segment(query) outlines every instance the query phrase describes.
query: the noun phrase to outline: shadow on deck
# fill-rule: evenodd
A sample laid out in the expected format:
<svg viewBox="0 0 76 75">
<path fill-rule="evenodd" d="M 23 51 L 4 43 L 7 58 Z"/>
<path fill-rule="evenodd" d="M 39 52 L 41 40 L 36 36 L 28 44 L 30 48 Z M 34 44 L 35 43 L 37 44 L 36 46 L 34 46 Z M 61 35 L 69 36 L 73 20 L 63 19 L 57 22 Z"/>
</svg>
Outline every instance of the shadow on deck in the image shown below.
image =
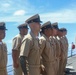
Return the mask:
<svg viewBox="0 0 76 75">
<path fill-rule="evenodd" d="M 76 75 L 76 72 L 68 72 L 70 73 L 66 73 L 65 75 Z"/>
</svg>

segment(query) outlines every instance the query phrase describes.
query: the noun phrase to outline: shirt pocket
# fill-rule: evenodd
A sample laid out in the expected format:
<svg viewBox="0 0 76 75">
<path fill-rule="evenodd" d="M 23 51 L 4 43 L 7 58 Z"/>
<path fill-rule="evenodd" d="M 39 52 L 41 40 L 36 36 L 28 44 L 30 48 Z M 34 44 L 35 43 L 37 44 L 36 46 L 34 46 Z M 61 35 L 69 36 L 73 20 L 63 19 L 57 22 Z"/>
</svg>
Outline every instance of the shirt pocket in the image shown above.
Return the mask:
<svg viewBox="0 0 76 75">
<path fill-rule="evenodd" d="M 37 41 L 34 41 L 34 43 L 32 49 L 30 53 L 30 60 L 32 59 L 34 60 L 30 61 L 33 65 L 34 64 L 39 64 L 40 60 L 40 54 L 39 49 L 39 45 Z"/>
</svg>

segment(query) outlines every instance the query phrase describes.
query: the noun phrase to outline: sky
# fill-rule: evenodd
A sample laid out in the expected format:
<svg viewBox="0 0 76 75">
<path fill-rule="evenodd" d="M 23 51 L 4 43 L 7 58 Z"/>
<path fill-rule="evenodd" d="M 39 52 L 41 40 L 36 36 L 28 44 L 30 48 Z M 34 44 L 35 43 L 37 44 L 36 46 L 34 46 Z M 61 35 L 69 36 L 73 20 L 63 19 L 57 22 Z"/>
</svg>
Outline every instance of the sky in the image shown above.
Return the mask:
<svg viewBox="0 0 76 75">
<path fill-rule="evenodd" d="M 0 0 L 0 22 L 4 21 L 6 24 L 6 26 L 8 30 L 6 32 L 6 38 L 4 40 L 7 44 L 8 48 L 8 52 L 11 52 L 12 46 L 12 40 L 15 35 L 19 33 L 18 32 L 17 26 L 22 23 L 24 23 L 26 19 L 27 19 L 31 16 L 37 14 L 39 14 L 41 19 L 43 22 L 44 23 L 48 21 L 52 22 L 50 23 L 58 22 L 59 28 L 63 27 L 67 28 L 68 32 L 67 36 L 69 43 L 70 46 L 71 44 L 71 42 L 75 42 L 76 28 L 76 0 Z"/>
</svg>

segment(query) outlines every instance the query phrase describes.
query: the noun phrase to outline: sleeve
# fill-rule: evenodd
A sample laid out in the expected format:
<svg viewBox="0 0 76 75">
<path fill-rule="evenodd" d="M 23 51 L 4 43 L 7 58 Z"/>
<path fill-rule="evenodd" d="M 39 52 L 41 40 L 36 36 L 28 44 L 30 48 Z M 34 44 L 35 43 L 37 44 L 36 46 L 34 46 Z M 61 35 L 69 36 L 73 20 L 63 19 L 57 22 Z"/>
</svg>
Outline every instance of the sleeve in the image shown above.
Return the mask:
<svg viewBox="0 0 76 75">
<path fill-rule="evenodd" d="M 20 38 L 17 37 L 13 39 L 12 44 L 12 49 L 15 50 L 19 50 L 21 43 L 21 42 Z"/>
<path fill-rule="evenodd" d="M 31 43 L 29 39 L 25 39 L 24 41 L 23 39 L 20 49 L 20 56 L 24 56 L 28 57 L 31 47 L 30 43 Z"/>
<path fill-rule="evenodd" d="M 41 39 L 39 40 L 40 48 L 40 53 L 42 54 L 43 51 L 45 47 L 45 40 Z"/>
<path fill-rule="evenodd" d="M 20 62 L 22 70 L 24 74 L 25 75 L 27 75 L 27 73 L 29 70 L 27 68 L 27 63 L 26 62 L 27 58 L 25 56 L 21 56 L 20 58 Z"/>
<path fill-rule="evenodd" d="M 65 37 L 67 48 L 68 51 L 68 46 L 69 46 L 67 37 Z"/>
<path fill-rule="evenodd" d="M 60 47 L 60 41 L 58 39 L 56 42 L 56 48 L 58 51 L 57 50 L 57 55 L 60 56 L 61 52 L 61 47 L 60 49 L 61 45 Z"/>
<path fill-rule="evenodd" d="M 4 44 L 4 48 L 7 53 L 7 47 L 6 43 L 2 43 Z"/>
<path fill-rule="evenodd" d="M 61 53 L 61 57 L 64 58 L 65 56 L 65 50 L 63 41 L 60 41 L 60 45 Z"/>
<path fill-rule="evenodd" d="M 6 66 L 7 64 L 8 59 L 7 56 L 7 47 L 6 43 L 3 42 L 3 48 L 4 46 L 3 50 L 4 48 L 3 53 L 3 58 L 5 62 Z"/>
</svg>

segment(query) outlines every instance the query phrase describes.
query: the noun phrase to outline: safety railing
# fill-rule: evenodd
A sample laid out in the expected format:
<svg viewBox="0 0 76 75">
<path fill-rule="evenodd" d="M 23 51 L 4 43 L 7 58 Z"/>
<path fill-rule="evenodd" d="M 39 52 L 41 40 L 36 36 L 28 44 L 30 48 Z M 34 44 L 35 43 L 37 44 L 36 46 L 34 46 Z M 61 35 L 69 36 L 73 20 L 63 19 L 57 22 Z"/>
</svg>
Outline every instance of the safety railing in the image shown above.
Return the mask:
<svg viewBox="0 0 76 75">
<path fill-rule="evenodd" d="M 8 53 L 8 63 L 7 67 L 8 75 L 13 75 L 13 71 L 12 58 L 12 54 L 10 53 Z M 76 49 L 72 50 L 73 49 L 69 49 L 68 53 L 68 57 L 72 57 L 72 56 L 76 55 Z"/>
<path fill-rule="evenodd" d="M 7 69 L 8 75 L 13 75 L 13 70 L 12 59 L 12 54 L 10 53 L 8 53 L 8 60 Z"/>
<path fill-rule="evenodd" d="M 68 57 L 72 57 L 72 56 L 76 55 L 76 49 L 69 49 L 68 53 Z"/>
</svg>

